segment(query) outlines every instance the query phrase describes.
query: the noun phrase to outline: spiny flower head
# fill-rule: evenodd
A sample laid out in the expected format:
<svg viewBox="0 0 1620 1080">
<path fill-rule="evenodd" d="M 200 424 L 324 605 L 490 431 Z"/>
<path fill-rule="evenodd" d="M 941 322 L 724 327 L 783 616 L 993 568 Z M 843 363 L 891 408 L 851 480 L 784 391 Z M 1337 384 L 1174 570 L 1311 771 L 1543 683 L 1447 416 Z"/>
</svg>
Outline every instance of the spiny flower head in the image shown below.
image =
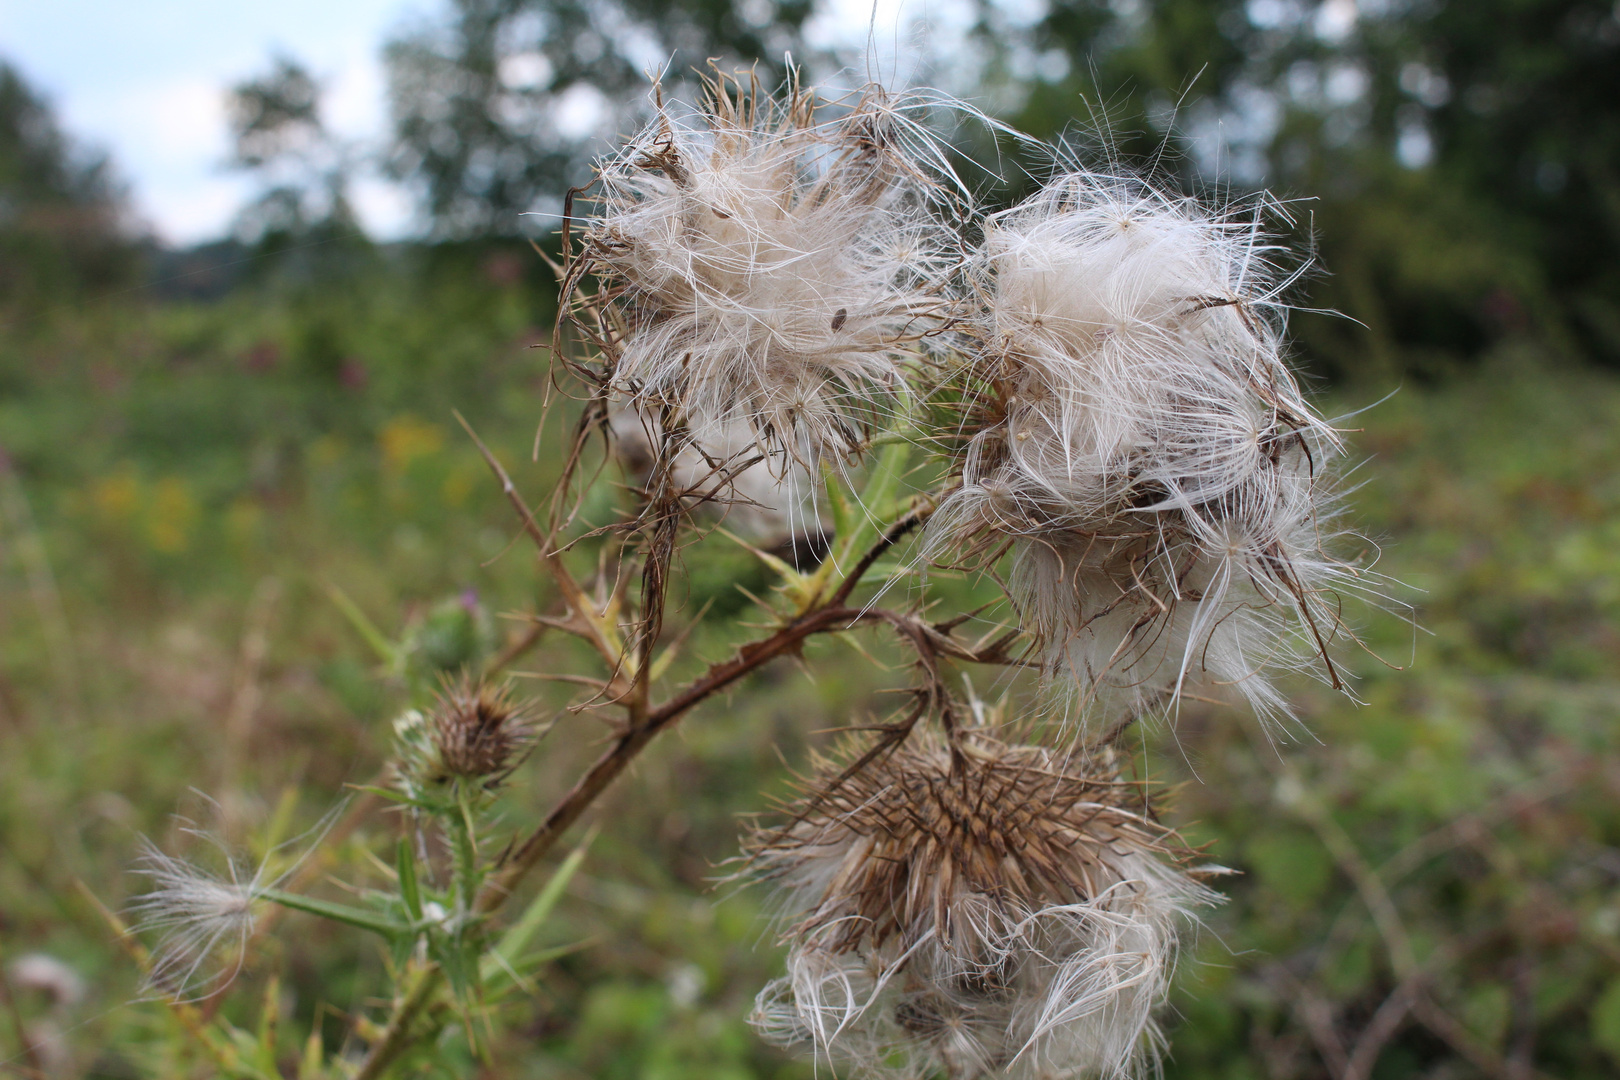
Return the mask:
<svg viewBox="0 0 1620 1080">
<path fill-rule="evenodd" d="M 791 82 L 778 99 L 751 82 L 720 75 L 708 82 L 708 99 L 696 116 L 683 120 L 661 102 L 656 120 L 598 169 L 596 204 L 569 287 L 593 273 L 604 282 L 604 293 L 586 300 L 595 309 L 607 297 L 615 325 L 595 342 L 610 358 L 612 384 L 643 412 L 671 409 L 693 433 L 741 421 L 765 450 L 813 464 L 822 454 L 848 454 L 860 448 L 871 425 L 903 394 L 912 346 L 942 311 L 940 231 L 927 207 L 933 183 L 920 159 L 938 155 L 918 124 L 876 87 L 832 111 L 814 93 Z"/>
<path fill-rule="evenodd" d="M 788 974 L 761 992 L 754 1020 L 766 1035 L 784 1043 L 810 1042 L 817 1051 L 874 1075 L 1031 1076 L 1122 1075 L 1153 1052 L 1152 1010 L 1164 996 L 1181 926 L 1193 908 L 1215 898 L 1182 870 L 1175 837 L 1148 816 L 1140 786 L 1122 782 L 1106 759 L 1073 758 L 1036 746 L 1010 746 L 978 734 L 955 740 L 919 735 L 891 755 L 828 788 L 838 763 L 826 760 L 785 828 L 756 832 L 745 846 L 757 873 L 780 886 L 790 914 Z"/>
<path fill-rule="evenodd" d="M 461 781 L 485 790 L 496 788 L 517 766 L 542 733 L 530 706 L 513 700 L 509 687 L 467 678 L 446 683 L 428 711 L 409 710 L 395 721 L 396 775 L 404 792 L 414 798 L 431 797 L 450 781 Z"/>
<path fill-rule="evenodd" d="M 1287 710 L 1267 680 L 1267 669 L 1301 666 L 1314 655 L 1337 683 L 1327 646 L 1344 633 L 1334 589 L 1355 584 L 1356 572 L 1325 553 L 1324 525 L 1334 501 L 1324 466 L 1340 447 L 1337 433 L 1308 407 L 1282 355 L 1279 251 L 1262 230 L 1264 203 L 1223 215 L 1125 176 L 1076 172 L 1058 177 L 1025 203 L 988 218 L 973 268 L 979 315 L 972 327 L 972 355 L 962 370 L 960 485 L 944 502 L 929 528 L 932 554 L 987 558 L 1012 548 L 1010 594 L 1026 626 L 1042 645 L 1048 672 L 1095 700 L 1105 692 L 1134 710 L 1178 694 L 1191 677 L 1236 685 L 1265 716 Z"/>
</svg>

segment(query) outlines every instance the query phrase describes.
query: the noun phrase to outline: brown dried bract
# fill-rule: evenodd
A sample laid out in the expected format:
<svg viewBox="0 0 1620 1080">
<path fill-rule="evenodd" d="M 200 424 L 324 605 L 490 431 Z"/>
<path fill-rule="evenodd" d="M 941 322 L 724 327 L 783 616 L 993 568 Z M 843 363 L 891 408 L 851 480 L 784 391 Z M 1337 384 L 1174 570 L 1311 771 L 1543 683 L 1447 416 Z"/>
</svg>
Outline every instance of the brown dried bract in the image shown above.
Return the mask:
<svg viewBox="0 0 1620 1080">
<path fill-rule="evenodd" d="M 1185 850 L 1173 833 L 1151 819 L 1142 785 L 1120 779 L 1110 756 L 1068 757 L 1037 746 L 1010 746 L 980 734 L 960 737 L 955 761 L 943 737 L 921 736 L 827 792 L 814 783 L 786 829 L 756 832 L 747 845 L 749 855 L 770 876 L 792 880 L 813 864 L 837 863 L 820 895 L 788 936 L 815 940 L 833 952 L 879 947 L 896 935 L 908 945 L 933 928 L 945 942 L 958 939 L 952 922 L 959 899 L 974 894 L 1019 910 L 1090 901 L 1129 877 L 1118 861 L 1128 853 L 1175 854 Z M 837 776 L 833 762 L 822 761 L 819 776 Z"/>
<path fill-rule="evenodd" d="M 509 687 L 468 679 L 446 684 L 430 711 L 430 733 L 444 777 L 483 781 L 490 785 L 501 782 L 522 761 L 541 733 L 531 707 L 526 703 L 513 701 Z"/>
</svg>

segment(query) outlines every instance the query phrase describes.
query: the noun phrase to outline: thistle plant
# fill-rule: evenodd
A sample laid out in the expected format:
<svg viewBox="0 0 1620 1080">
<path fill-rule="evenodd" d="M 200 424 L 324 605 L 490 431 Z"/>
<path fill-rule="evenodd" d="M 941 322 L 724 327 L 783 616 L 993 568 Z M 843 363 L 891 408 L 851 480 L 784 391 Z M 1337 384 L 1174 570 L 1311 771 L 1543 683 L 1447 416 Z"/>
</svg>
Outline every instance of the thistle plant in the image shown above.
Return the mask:
<svg viewBox="0 0 1620 1080">
<path fill-rule="evenodd" d="M 1267 722 L 1290 713 L 1272 674 L 1308 668 L 1343 689 L 1334 647 L 1354 639 L 1339 612 L 1344 594 L 1371 588 L 1367 569 L 1337 557 L 1332 465 L 1341 437 L 1306 401 L 1285 360 L 1286 254 L 1267 233 L 1282 208 L 1266 198 L 1222 209 L 1168 193 L 1141 177 L 1058 165 L 1037 194 L 1006 211 L 978 213 L 931 121 L 948 104 L 868 87 L 842 97 L 715 72 L 698 107 L 656 100 L 653 121 L 605 161 L 565 220 L 551 408 L 571 418 L 558 480 L 538 509 L 469 426 L 557 598 L 527 616 L 527 633 L 433 681 L 418 628 L 396 647 L 338 598 L 411 692 L 393 728 L 393 763 L 365 798 L 391 802 L 407 821 L 386 888 L 357 889 L 347 905 L 303 897 L 276 866 L 217 879 L 153 849 L 145 867 L 154 887 L 133 909 L 146 928 L 171 932 L 151 966 L 155 985 L 184 995 L 217 952 L 241 954 L 260 904 L 289 906 L 381 935 L 395 982 L 386 1016 L 358 1026 L 363 1045 L 308 1065 L 307 1074 L 382 1078 L 460 1038 L 478 1052 L 493 1004 L 521 990 L 546 958 L 529 947 L 581 857 L 577 849 L 515 919 L 505 910 L 590 807 L 656 737 L 753 673 L 820 637 L 884 636 L 909 659 L 902 703 L 809 762 L 795 796 L 747 831 L 736 877 L 776 892 L 787 971 L 760 991 L 753 1019 L 763 1036 L 868 1076 L 1120 1077 L 1150 1072 L 1163 1041 L 1155 1023 L 1183 937 L 1218 896 L 1205 881 L 1219 872 L 1162 820 L 1152 784 L 1132 777 L 1120 737 L 1143 718 L 1172 719 L 1182 695 L 1236 692 Z M 704 615 L 679 607 L 680 551 L 694 544 L 733 544 L 773 526 L 816 535 L 819 558 L 798 561 L 749 546 L 777 579 L 757 611 L 758 633 L 695 671 L 679 662 L 682 641 Z M 608 725 L 607 745 L 541 819 L 514 833 L 492 812 L 495 796 L 552 726 L 582 713 Z M 587 644 L 597 668 L 544 673 L 581 690 L 556 718 L 501 678 L 546 633 Z M 999 609 L 964 608 L 940 583 L 964 566 L 997 585 Z M 234 1075 L 269 1075 L 238 1032 L 213 1044 Z M 995 707 L 962 687 L 978 667 L 1002 683 Z M 594 494 L 612 482 L 629 491 L 628 506 Z"/>
</svg>

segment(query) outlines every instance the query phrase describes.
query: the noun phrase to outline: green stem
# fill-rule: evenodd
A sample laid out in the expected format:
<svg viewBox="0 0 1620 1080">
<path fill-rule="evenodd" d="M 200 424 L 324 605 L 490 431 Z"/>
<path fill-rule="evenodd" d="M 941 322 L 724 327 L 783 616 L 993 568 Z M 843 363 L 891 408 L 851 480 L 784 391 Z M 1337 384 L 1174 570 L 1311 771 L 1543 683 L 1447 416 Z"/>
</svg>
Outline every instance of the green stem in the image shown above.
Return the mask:
<svg viewBox="0 0 1620 1080">
<path fill-rule="evenodd" d="M 470 913 L 481 882 L 476 836 L 471 799 L 464 784 L 457 783 L 455 794 L 455 805 L 442 817 L 452 842 L 454 866 L 456 913 L 464 918 Z"/>
<path fill-rule="evenodd" d="M 393 937 L 410 932 L 411 927 L 376 913 L 326 901 L 311 898 L 273 888 L 264 888 L 257 891 L 258 896 L 284 907 L 305 912 L 324 918 Z"/>
<path fill-rule="evenodd" d="M 354 1080 L 379 1080 L 387 1069 L 409 1046 L 412 1039 L 411 1029 L 418 1015 L 431 1001 L 443 980 L 443 971 L 437 964 L 432 964 L 416 970 L 412 983 L 405 996 L 394 1009 L 388 1025 L 383 1034 L 371 1047 Z"/>
</svg>

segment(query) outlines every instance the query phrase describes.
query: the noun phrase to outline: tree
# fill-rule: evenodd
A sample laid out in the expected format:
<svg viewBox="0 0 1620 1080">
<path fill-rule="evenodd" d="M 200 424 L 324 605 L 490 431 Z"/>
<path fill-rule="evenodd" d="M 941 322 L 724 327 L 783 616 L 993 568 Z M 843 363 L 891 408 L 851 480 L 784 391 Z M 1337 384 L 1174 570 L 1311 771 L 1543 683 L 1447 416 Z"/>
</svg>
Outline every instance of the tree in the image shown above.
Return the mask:
<svg viewBox="0 0 1620 1080">
<path fill-rule="evenodd" d="M 128 279 L 135 269 L 135 250 L 126 216 L 123 191 L 106 156 L 77 146 L 60 128 L 46 100 L 31 88 L 12 64 L 0 60 L 0 301 L 24 305 Z"/>
<path fill-rule="evenodd" d="M 812 0 L 700 0 L 674 7 L 655 0 L 455 0 L 450 18 L 393 41 L 387 54 L 397 147 L 391 168 L 417 186 L 436 235 L 459 238 L 527 233 L 521 216 L 588 177 L 588 138 L 624 124 L 647 88 L 647 75 L 668 66 L 670 92 L 691 81 L 691 70 L 712 57 L 744 64 L 758 62 L 762 78 L 773 82 L 784 71 L 784 54 L 800 45 L 799 30 L 812 8 Z"/>
<path fill-rule="evenodd" d="M 1270 186 L 1311 200 L 1297 206 L 1302 229 L 1315 231 L 1328 277 L 1313 286 L 1310 303 L 1340 309 L 1355 321 L 1303 317 L 1298 336 L 1318 367 L 1333 373 L 1435 371 L 1471 358 L 1501 341 L 1530 336 L 1546 349 L 1620 364 L 1620 79 L 1620 11 L 1596 0 L 1415 0 L 1375 4 L 1338 0 L 1141 0 L 1135 3 L 1057 0 L 1021 42 L 995 38 L 994 5 L 986 6 L 986 36 L 999 46 L 1062 55 L 1067 73 L 1049 80 L 1029 79 L 1015 123 L 1036 134 L 1053 136 L 1076 125 L 1102 131 L 1118 159 L 1188 185 Z"/>
<path fill-rule="evenodd" d="M 270 72 L 234 86 L 229 98 L 229 115 L 234 150 L 232 164 L 257 176 L 264 190 L 239 213 L 235 229 L 246 237 L 273 246 L 358 235 L 359 229 L 347 195 L 353 152 L 326 129 L 319 111 L 320 85 L 298 61 L 284 56 L 274 59 Z"/>
</svg>

